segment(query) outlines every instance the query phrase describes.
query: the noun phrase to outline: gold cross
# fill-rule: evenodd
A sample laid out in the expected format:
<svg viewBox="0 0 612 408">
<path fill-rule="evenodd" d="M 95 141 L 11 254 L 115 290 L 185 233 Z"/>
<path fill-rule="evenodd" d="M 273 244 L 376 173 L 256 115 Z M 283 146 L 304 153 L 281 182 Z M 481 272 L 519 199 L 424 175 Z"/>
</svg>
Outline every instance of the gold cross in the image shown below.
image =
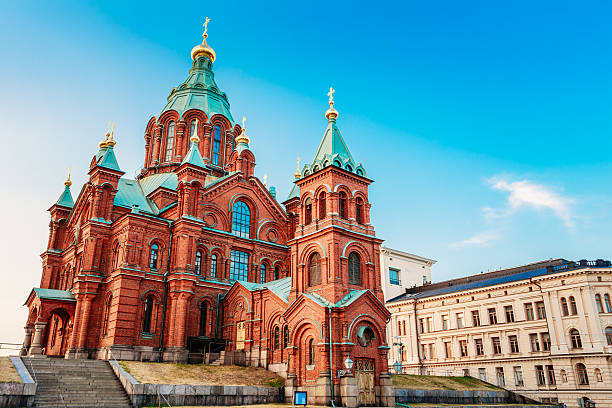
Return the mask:
<svg viewBox="0 0 612 408">
<path fill-rule="evenodd" d="M 242 128 L 244 131 L 245 127 L 246 117 L 244 116 L 243 115 L 242 124 Z"/>
<path fill-rule="evenodd" d="M 204 23 L 203 24 L 203 28 L 204 26 L 205 30 L 203 34 L 203 36 L 206 36 L 207 34 L 207 25 L 210 21 L 210 20 L 207 16 Z"/>
<path fill-rule="evenodd" d="M 327 94 L 329 97 L 329 101 L 330 107 L 333 107 L 334 103 L 333 96 L 333 94 L 335 91 L 331 86 L 330 89 L 328 93 Z"/>
<path fill-rule="evenodd" d="M 299 173 L 300 163 L 300 157 L 297 157 L 297 170 Z"/>
</svg>

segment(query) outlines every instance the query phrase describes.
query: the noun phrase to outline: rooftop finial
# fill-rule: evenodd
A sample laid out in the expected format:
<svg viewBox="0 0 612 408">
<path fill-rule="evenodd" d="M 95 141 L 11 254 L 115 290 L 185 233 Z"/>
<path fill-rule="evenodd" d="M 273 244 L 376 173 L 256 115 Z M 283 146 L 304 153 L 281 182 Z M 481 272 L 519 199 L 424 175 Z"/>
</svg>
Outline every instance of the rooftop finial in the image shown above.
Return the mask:
<svg viewBox="0 0 612 408">
<path fill-rule="evenodd" d="M 204 38 L 208 37 L 207 36 L 207 26 L 210 21 L 210 20 L 207 16 L 205 19 L 205 23 L 204 21 L 203 26 L 205 29 L 203 35 Z"/>
<path fill-rule="evenodd" d="M 325 113 L 325 117 L 329 120 L 334 120 L 338 117 L 338 113 L 334 108 L 334 104 L 333 95 L 335 91 L 331 85 L 329 91 L 327 94 L 329 97 L 329 103 L 330 107 Z"/>
<path fill-rule="evenodd" d="M 107 129 L 107 133 L 105 134 L 105 138 L 99 143 L 99 147 L 102 148 L 108 147 L 107 146 L 107 142 L 110 136 L 111 121 L 110 123 L 109 121 Z"/>
<path fill-rule="evenodd" d="M 236 140 L 236 144 L 243 143 L 247 144 L 247 146 L 250 142 L 250 138 L 246 135 L 246 127 L 245 129 L 246 118 L 247 117 L 243 116 L 241 133 L 240 135 L 236 137 L 235 142 Z"/>
<path fill-rule="evenodd" d="M 207 16 L 204 22 L 203 26 L 205 29 L 202 35 L 203 39 L 202 44 L 197 45 L 192 49 L 191 54 L 192 59 L 195 61 L 197 57 L 201 54 L 208 56 L 213 63 L 216 57 L 215 51 L 211 47 L 207 45 L 206 40 L 208 35 L 207 32 L 207 24 L 211 21 Z"/>
<path fill-rule="evenodd" d="M 67 187 L 70 187 L 72 184 L 70 176 L 71 176 L 71 170 L 69 167 L 69 171 L 68 176 L 65 182 L 64 181 L 64 185 Z"/>
<path fill-rule="evenodd" d="M 297 157 L 297 164 L 296 173 L 294 175 L 295 178 L 298 179 L 301 177 L 300 168 L 300 157 Z"/>
<path fill-rule="evenodd" d="M 193 142 L 198 143 L 200 139 L 199 140 L 198 131 L 198 120 L 196 117 L 195 122 L 195 124 L 193 133 L 190 137 L 190 141 Z"/>
<path fill-rule="evenodd" d="M 266 174 L 264 174 L 263 179 L 263 183 L 266 188 L 267 186 L 267 179 L 268 175 Z"/>
<path fill-rule="evenodd" d="M 112 123 L 110 131 L 110 135 L 108 137 L 106 141 L 106 144 L 108 147 L 112 147 L 116 145 L 116 141 L 114 139 L 114 129 L 115 125 L 116 124 Z"/>
</svg>

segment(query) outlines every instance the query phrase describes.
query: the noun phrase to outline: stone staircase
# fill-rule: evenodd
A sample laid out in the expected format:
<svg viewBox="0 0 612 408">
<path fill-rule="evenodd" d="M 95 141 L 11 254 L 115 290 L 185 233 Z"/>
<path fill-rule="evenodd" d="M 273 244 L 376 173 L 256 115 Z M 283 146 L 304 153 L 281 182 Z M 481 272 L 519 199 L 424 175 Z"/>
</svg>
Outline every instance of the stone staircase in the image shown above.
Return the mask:
<svg viewBox="0 0 612 408">
<path fill-rule="evenodd" d="M 128 408 L 132 406 L 125 391 L 107 361 L 99 360 L 46 358 L 35 358 L 21 357 L 34 380 L 38 383 L 34 402 L 36 407 L 55 408 L 102 408 Z"/>
<path fill-rule="evenodd" d="M 211 365 L 215 365 L 217 366 L 222 365 L 224 364 L 225 356 L 225 350 L 224 350 L 220 352 L 220 356 L 217 359 L 210 363 Z"/>
</svg>

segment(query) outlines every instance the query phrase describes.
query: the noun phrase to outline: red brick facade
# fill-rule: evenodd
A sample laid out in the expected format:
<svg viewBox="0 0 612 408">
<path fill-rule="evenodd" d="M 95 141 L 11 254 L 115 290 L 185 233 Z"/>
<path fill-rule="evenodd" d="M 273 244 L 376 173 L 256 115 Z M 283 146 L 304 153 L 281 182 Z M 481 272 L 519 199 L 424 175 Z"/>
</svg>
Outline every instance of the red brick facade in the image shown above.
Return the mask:
<svg viewBox="0 0 612 408">
<path fill-rule="evenodd" d="M 187 109 L 167 109 L 149 120 L 145 130 L 145 165 L 136 180 L 127 180 L 114 160 L 114 139 L 109 134 L 92 160 L 88 179 L 74 203 L 60 200 L 50 208 L 51 219 L 48 249 L 42 254 L 43 268 L 40 289 L 33 290 L 26 303 L 30 310 L 23 353 L 74 357 L 185 361 L 195 355 L 223 349 L 234 357 L 242 355 L 247 363 L 276 370 L 288 377 L 288 387 L 311 388 L 320 402 L 328 403 L 332 386 L 342 385 L 336 370 L 343 369 L 345 358 L 373 360 L 375 386 L 379 386 L 387 370 L 386 322 L 390 315 L 384 305 L 380 283 L 379 240 L 370 224 L 368 188 L 371 181 L 348 165 L 329 163 L 297 173 L 293 195 L 281 205 L 272 191 L 254 176 L 255 159 L 243 130 L 221 106 L 225 97 L 210 78 L 200 86 L 187 82 L 171 92 L 168 107 L 184 94 L 191 98 Z M 197 54 L 190 75 L 200 72 L 212 76 L 212 60 L 208 54 Z M 200 106 L 194 100 L 205 88 L 209 102 Z M 335 128 L 336 113 L 328 113 L 328 129 Z M 211 95 L 221 101 L 215 109 L 210 101 Z"/>
</svg>

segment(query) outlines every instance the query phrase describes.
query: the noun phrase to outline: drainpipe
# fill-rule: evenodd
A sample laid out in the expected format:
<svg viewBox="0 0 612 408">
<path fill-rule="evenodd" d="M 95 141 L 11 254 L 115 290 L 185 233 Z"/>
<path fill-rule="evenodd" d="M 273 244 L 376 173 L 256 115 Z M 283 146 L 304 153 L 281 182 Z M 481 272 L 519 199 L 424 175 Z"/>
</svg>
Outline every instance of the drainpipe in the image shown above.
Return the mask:
<svg viewBox="0 0 612 408">
<path fill-rule="evenodd" d="M 417 350 L 417 354 L 419 370 L 419 375 L 421 375 L 423 366 L 420 353 L 420 343 L 418 326 L 417 315 L 417 311 L 416 306 L 417 300 L 415 299 L 413 303 L 414 320 L 415 330 L 415 335 Z"/>
<path fill-rule="evenodd" d="M 160 353 L 159 360 L 162 360 L 163 343 L 164 341 L 165 327 L 167 311 L 167 306 L 169 287 L 168 279 L 168 275 L 170 271 L 170 267 L 172 250 L 173 234 L 173 221 L 169 221 L 170 232 L 170 236 L 167 263 L 167 270 L 163 276 L 164 288 L 165 286 L 164 294 L 163 307 L 161 328 L 161 332 L 159 346 Z"/>
<path fill-rule="evenodd" d="M 334 408 L 335 406 L 334 388 L 333 361 L 333 350 L 332 327 L 332 316 L 331 314 L 332 310 L 332 306 L 328 306 L 329 316 L 329 332 L 330 354 L 330 376 L 331 384 L 330 382 L 331 388 L 331 403 Z"/>
</svg>

